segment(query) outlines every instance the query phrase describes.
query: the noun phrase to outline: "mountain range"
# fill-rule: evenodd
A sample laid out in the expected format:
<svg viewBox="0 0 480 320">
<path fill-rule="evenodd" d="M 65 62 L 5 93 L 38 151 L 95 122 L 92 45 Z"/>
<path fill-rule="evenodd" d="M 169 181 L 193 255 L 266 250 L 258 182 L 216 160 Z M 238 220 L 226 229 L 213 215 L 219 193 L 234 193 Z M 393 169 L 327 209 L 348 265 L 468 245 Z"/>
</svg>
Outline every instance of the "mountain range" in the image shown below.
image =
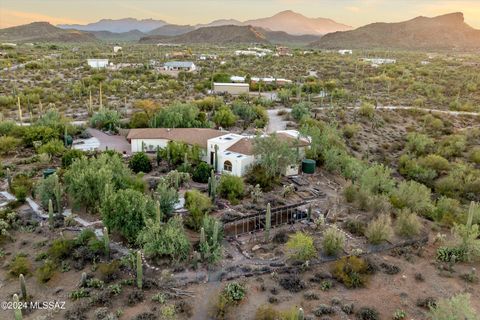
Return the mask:
<svg viewBox="0 0 480 320">
<path fill-rule="evenodd" d="M 92 34 L 76 30 L 65 30 L 56 27 L 47 22 L 34 22 L 29 24 L 2 29 L 0 29 L 0 41 L 23 42 L 78 42 L 76 43 L 98 41 L 98 39 Z"/>
<path fill-rule="evenodd" d="M 146 33 L 152 30 L 163 26 L 167 24 L 167 22 L 160 20 L 148 19 L 138 20 L 134 18 L 125 18 L 116 20 L 110 19 L 103 19 L 97 22 L 91 23 L 85 25 L 75 24 L 70 24 L 58 25 L 57 27 L 64 29 L 72 29 L 84 31 L 107 31 L 115 33 L 121 33 L 128 32 L 133 30 L 137 30 L 143 33 Z"/>
<path fill-rule="evenodd" d="M 106 30 L 96 31 L 83 31 L 72 29 L 62 29 L 45 22 L 37 22 L 29 24 L 0 30 L 0 41 L 19 42 L 75 42 L 110 41 L 116 42 L 123 41 L 139 41 L 143 43 L 167 43 L 192 44 L 202 43 L 217 44 L 248 43 L 279 44 L 306 46 L 323 49 L 373 49 L 377 48 L 388 49 L 465 49 L 470 50 L 480 47 L 480 30 L 475 29 L 466 24 L 462 13 L 453 13 L 431 18 L 421 16 L 407 21 L 395 23 L 374 23 L 352 30 L 332 32 L 322 36 L 307 33 L 302 35 L 294 32 L 308 32 L 313 25 L 308 24 L 300 28 L 299 22 L 289 21 L 288 17 L 298 17 L 298 15 L 290 11 L 278 14 L 268 19 L 270 28 L 247 25 L 234 20 L 220 20 L 212 22 L 213 26 L 207 26 L 173 25 L 153 20 L 141 20 L 150 25 L 148 34 L 138 29 L 121 32 L 114 32 Z M 276 28 L 274 22 L 285 20 L 284 28 L 292 32 L 272 31 Z M 309 21 L 314 20 L 318 23 L 321 21 L 326 29 L 325 19 L 314 19 L 305 18 Z M 145 26 L 138 26 L 138 20 L 133 19 L 133 25 L 146 31 Z M 105 26 L 112 26 L 112 20 L 103 20 Z M 257 19 L 257 24 L 266 23 L 261 19 Z M 232 23 L 227 26 L 222 23 Z M 159 26 L 152 29 L 153 25 Z M 122 19 L 128 21 L 132 19 Z"/>
<path fill-rule="evenodd" d="M 311 35 L 292 35 L 282 31 L 270 31 L 262 28 L 250 26 L 228 25 L 226 26 L 218 26 L 204 27 L 185 33 L 174 36 L 158 35 L 147 36 L 140 39 L 140 43 L 163 43 L 186 44 L 197 44 L 201 43 L 216 44 L 246 43 L 263 43 L 301 45 L 306 45 L 314 41 L 319 39 L 319 36 Z"/>
<path fill-rule="evenodd" d="M 199 24 L 192 26 L 180 26 L 172 25 L 180 31 L 180 27 L 189 31 L 205 27 L 210 27 L 230 25 L 259 27 L 273 31 L 283 31 L 293 35 L 302 35 L 306 34 L 315 35 L 321 35 L 336 31 L 352 30 L 352 27 L 336 22 L 330 19 L 320 18 L 309 18 L 293 11 L 287 10 L 270 17 L 245 21 L 243 22 L 233 19 L 226 19 L 216 20 L 207 24 Z M 116 33 L 121 33 L 136 30 L 149 34 L 154 30 L 170 24 L 162 20 L 153 20 L 151 19 L 141 20 L 130 18 L 116 20 L 104 19 L 97 22 L 84 25 L 58 25 L 58 27 L 65 29 L 74 29 L 84 31 L 108 31 Z M 172 34 L 160 34 L 163 35 L 174 35 Z M 157 31 L 156 35 L 160 35 Z"/>
<path fill-rule="evenodd" d="M 329 33 L 317 41 L 311 44 L 312 47 L 330 49 L 381 48 L 414 49 L 459 49 L 480 48 L 480 30 L 476 30 L 465 23 L 463 13 L 452 13 L 431 18 L 420 16 L 408 21 L 396 23 L 375 23 L 367 25 L 351 31 Z"/>
</svg>

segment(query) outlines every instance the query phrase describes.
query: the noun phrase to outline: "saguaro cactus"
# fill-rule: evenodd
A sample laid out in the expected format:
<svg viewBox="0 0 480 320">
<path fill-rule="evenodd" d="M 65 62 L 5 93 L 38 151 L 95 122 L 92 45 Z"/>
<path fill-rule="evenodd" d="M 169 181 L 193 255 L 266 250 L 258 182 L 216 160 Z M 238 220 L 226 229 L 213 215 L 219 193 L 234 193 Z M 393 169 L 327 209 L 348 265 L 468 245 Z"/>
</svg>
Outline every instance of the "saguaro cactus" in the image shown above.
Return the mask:
<svg viewBox="0 0 480 320">
<path fill-rule="evenodd" d="M 20 101 L 20 97 L 17 98 L 18 114 L 18 118 L 21 125 L 23 124 L 23 119 L 21 106 Z"/>
<path fill-rule="evenodd" d="M 215 202 L 217 185 L 217 181 L 216 179 L 214 170 L 212 170 L 211 173 L 209 190 L 210 196 L 212 200 L 212 202 Z"/>
<path fill-rule="evenodd" d="M 93 104 L 92 93 L 90 89 L 89 94 L 89 101 L 87 109 L 88 114 L 91 115 L 93 114 Z"/>
<path fill-rule="evenodd" d="M 26 300 L 27 298 L 27 293 L 25 279 L 23 274 L 20 274 L 19 279 L 21 292 L 21 296 L 23 300 Z"/>
<path fill-rule="evenodd" d="M 79 285 L 80 288 L 85 287 L 87 282 L 87 275 L 84 271 L 83 273 L 82 271 L 81 278 Z"/>
<path fill-rule="evenodd" d="M 307 217 L 308 221 L 311 221 L 312 217 L 312 207 L 310 204 L 307 211 Z"/>
<path fill-rule="evenodd" d="M 62 189 L 61 185 L 59 181 L 58 175 L 55 172 L 54 177 L 54 188 L 53 192 L 54 192 L 57 209 L 58 214 L 62 214 L 62 203 L 61 205 L 62 199 Z"/>
<path fill-rule="evenodd" d="M 14 316 L 15 320 L 22 320 L 22 311 L 19 304 L 19 298 L 17 294 L 14 294 L 13 297 L 14 307 L 15 305 L 14 312 Z"/>
<path fill-rule="evenodd" d="M 105 254 L 108 259 L 110 256 L 110 241 L 108 233 L 108 230 L 105 226 L 103 229 L 103 237 L 105 250 Z"/>
<path fill-rule="evenodd" d="M 265 237 L 265 242 L 269 242 L 270 237 L 271 221 L 271 206 L 269 202 L 267 205 L 265 220 L 265 229 L 264 233 Z"/>
<path fill-rule="evenodd" d="M 205 254 L 204 250 L 206 242 L 206 237 L 204 228 L 202 227 L 200 231 L 200 250 L 201 258 L 203 259 L 205 258 Z"/>
<path fill-rule="evenodd" d="M 215 220 L 212 233 L 212 241 L 213 245 L 216 245 L 219 239 L 218 240 L 219 230 L 219 222 L 216 220 Z"/>
<path fill-rule="evenodd" d="M 49 199 L 48 206 L 48 219 L 50 228 L 53 228 L 54 218 L 53 204 L 51 199 Z"/>
<path fill-rule="evenodd" d="M 100 82 L 99 85 L 99 98 L 100 110 L 104 109 L 103 108 L 102 89 L 102 82 Z"/>
<path fill-rule="evenodd" d="M 9 191 L 13 190 L 12 189 L 12 178 L 10 168 L 7 168 L 6 173 L 6 175 L 8 186 Z"/>
<path fill-rule="evenodd" d="M 156 219 L 158 224 L 161 224 L 162 220 L 162 214 L 160 205 L 160 201 L 158 199 L 156 202 Z"/>
<path fill-rule="evenodd" d="M 137 282 L 137 287 L 140 289 L 142 289 L 143 283 L 143 269 L 141 252 L 139 251 L 137 251 L 136 260 L 136 264 Z"/>
<path fill-rule="evenodd" d="M 300 320 L 304 320 L 304 310 L 301 308 L 298 309 L 297 319 Z"/>
</svg>

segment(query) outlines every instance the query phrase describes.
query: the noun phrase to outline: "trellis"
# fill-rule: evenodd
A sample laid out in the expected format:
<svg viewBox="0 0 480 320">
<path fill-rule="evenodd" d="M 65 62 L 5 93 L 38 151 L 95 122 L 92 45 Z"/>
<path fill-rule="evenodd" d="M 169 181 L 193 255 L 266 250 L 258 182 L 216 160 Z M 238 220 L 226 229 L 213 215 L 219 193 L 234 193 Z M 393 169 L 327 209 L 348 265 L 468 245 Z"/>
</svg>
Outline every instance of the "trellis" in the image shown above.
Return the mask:
<svg viewBox="0 0 480 320">
<path fill-rule="evenodd" d="M 266 218 L 266 210 L 261 211 L 261 212 L 238 218 L 225 224 L 224 227 L 224 233 L 226 237 L 235 237 L 240 235 L 249 234 L 264 230 Z M 305 202 L 295 204 L 274 208 L 271 209 L 271 224 L 272 228 L 287 224 L 291 224 L 297 221 L 305 219 L 307 215 L 304 211 L 297 209 L 307 203 Z"/>
</svg>

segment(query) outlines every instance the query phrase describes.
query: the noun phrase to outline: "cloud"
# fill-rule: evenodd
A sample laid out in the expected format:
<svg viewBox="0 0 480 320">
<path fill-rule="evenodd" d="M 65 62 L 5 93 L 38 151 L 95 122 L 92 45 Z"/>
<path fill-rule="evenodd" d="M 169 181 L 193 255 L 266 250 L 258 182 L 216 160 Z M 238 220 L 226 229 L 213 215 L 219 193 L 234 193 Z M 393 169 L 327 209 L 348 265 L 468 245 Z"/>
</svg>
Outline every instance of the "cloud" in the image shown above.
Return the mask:
<svg viewBox="0 0 480 320">
<path fill-rule="evenodd" d="M 352 12 L 360 12 L 361 10 L 362 9 L 356 6 L 346 6 L 345 9 Z"/>
<path fill-rule="evenodd" d="M 2 28 L 24 24 L 29 23 L 36 21 L 46 21 L 52 24 L 69 24 L 82 23 L 85 21 L 74 20 L 76 19 L 54 17 L 42 14 L 30 12 L 11 10 L 2 8 L 0 11 L 0 28 Z"/>
</svg>

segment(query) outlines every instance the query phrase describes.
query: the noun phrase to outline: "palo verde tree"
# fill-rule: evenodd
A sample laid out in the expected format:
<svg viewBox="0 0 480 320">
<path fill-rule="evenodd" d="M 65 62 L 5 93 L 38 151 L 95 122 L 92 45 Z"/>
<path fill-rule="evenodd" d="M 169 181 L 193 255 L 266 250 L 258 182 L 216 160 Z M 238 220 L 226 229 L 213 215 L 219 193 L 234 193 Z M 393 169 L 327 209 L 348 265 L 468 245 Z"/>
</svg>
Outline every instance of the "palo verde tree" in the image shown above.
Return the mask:
<svg viewBox="0 0 480 320">
<path fill-rule="evenodd" d="M 115 191 L 107 184 L 100 211 L 102 216 L 103 222 L 109 231 L 117 231 L 127 239 L 131 243 L 135 241 L 139 232 L 145 227 L 145 222 L 147 218 L 154 219 L 156 214 L 155 203 L 150 197 L 146 196 L 140 192 L 131 189 L 127 189 Z"/>
<path fill-rule="evenodd" d="M 297 159 L 296 151 L 293 143 L 283 140 L 273 133 L 272 135 L 265 137 L 261 136 L 257 136 L 254 141 L 254 154 L 259 160 L 258 164 L 263 168 L 268 176 L 273 179 L 280 176 L 288 166 L 296 163 Z"/>
</svg>

